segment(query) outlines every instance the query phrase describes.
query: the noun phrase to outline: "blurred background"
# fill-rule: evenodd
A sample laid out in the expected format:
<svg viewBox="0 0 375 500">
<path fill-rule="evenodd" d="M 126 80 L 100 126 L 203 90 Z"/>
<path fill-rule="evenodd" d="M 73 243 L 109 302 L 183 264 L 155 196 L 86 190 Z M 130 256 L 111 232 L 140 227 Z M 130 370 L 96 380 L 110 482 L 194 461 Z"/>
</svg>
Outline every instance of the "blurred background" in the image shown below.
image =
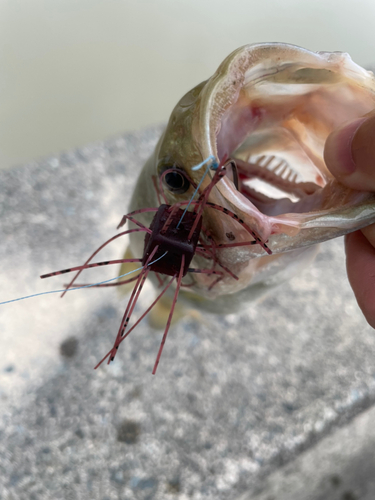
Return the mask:
<svg viewBox="0 0 375 500">
<path fill-rule="evenodd" d="M 224 57 L 236 48 L 247 43 L 270 41 L 289 42 L 317 51 L 346 51 L 362 66 L 372 66 L 375 61 L 375 0 L 316 0 L 312 1 L 290 0 L 230 0 L 22 0 L 0 0 L 0 168 L 6 168 L 36 158 L 79 146 L 117 134 L 166 121 L 173 107 L 184 93 L 213 73 Z"/>
</svg>

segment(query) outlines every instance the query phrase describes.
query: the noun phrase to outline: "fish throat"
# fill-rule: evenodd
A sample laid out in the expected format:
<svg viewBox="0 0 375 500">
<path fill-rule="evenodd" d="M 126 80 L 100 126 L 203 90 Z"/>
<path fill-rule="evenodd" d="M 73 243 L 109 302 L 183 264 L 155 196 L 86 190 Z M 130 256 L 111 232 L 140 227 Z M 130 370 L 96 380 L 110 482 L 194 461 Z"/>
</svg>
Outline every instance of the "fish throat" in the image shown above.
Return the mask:
<svg viewBox="0 0 375 500">
<path fill-rule="evenodd" d="M 271 217 L 284 216 L 288 214 L 317 214 L 328 211 L 337 212 L 340 208 L 360 203 L 364 200 L 358 193 L 347 189 L 334 179 L 324 163 L 324 145 L 328 136 L 334 129 L 369 112 L 374 107 L 374 85 L 372 75 L 353 63 L 347 54 L 312 53 L 297 47 L 280 44 L 260 44 L 241 48 L 226 59 L 202 91 L 200 119 L 208 132 L 205 136 L 208 141 L 207 153 L 215 154 L 220 160 L 226 156 L 235 160 L 238 171 L 239 183 L 237 193 L 241 194 L 241 211 L 246 204 L 250 213 L 255 208 L 263 215 Z M 225 187 L 217 186 L 223 196 L 233 204 L 234 189 L 227 181 Z"/>
</svg>

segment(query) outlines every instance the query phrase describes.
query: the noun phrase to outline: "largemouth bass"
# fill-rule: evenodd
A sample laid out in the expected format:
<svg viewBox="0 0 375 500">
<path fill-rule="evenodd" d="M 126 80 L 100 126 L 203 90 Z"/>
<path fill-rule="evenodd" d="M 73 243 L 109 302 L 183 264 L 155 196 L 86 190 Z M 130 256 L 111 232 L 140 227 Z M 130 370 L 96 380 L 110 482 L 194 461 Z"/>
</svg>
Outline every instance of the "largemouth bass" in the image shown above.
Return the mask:
<svg viewBox="0 0 375 500">
<path fill-rule="evenodd" d="M 227 247 L 215 251 L 219 264 L 236 275 L 235 280 L 228 272 L 212 286 L 215 277 L 205 274 L 192 274 L 183 279 L 189 287 L 182 291 L 184 299 L 198 307 L 215 312 L 227 313 L 242 309 L 246 303 L 286 280 L 305 267 L 316 253 L 315 244 L 361 228 L 375 221 L 375 197 L 372 193 L 350 190 L 338 182 L 327 169 L 323 157 L 324 142 L 329 134 L 344 123 L 363 116 L 375 108 L 375 80 L 373 75 L 353 62 L 348 54 L 323 52 L 315 53 L 296 46 L 280 43 L 263 43 L 241 47 L 228 56 L 210 79 L 198 85 L 182 98 L 173 111 L 168 124 L 153 153 L 141 171 L 130 205 L 131 210 L 159 206 L 161 194 L 169 205 L 190 200 L 194 191 L 193 184 L 199 184 L 203 172 L 192 168 L 211 155 L 220 162 L 225 156 L 234 161 L 237 167 L 239 181 L 236 186 L 229 172 L 210 192 L 209 201 L 234 213 L 256 232 L 273 252 L 269 256 L 260 245 Z M 216 247 L 249 240 L 249 233 L 230 216 L 206 206 L 203 216 L 203 225 Z M 130 236 L 131 255 L 142 256 L 144 247 L 144 235 L 133 232 Z M 195 268 L 209 268 L 208 260 L 196 255 L 193 262 Z M 137 216 L 148 228 L 154 214 L 142 213 Z M 163 172 L 172 169 L 177 173 L 169 177 L 170 182 L 160 181 Z M 213 172 L 202 183 L 200 192 L 209 185 Z M 191 182 L 185 182 L 180 175 L 182 171 Z"/>
<path fill-rule="evenodd" d="M 130 205 L 131 213 L 124 216 L 119 227 L 129 220 L 134 227 L 115 236 L 103 244 L 82 266 L 44 275 L 46 277 L 76 270 L 78 274 L 66 288 L 70 288 L 85 268 L 122 262 L 121 276 L 137 270 L 139 274 L 116 284 L 135 283 L 113 346 L 100 363 L 113 360 L 120 344 L 146 314 L 151 310 L 166 326 L 153 371 L 156 371 L 171 322 L 179 291 L 189 305 L 214 312 L 231 313 L 288 279 L 312 260 L 318 243 L 357 230 L 375 222 L 375 194 L 352 190 L 339 183 L 328 170 L 323 159 L 324 144 L 329 134 L 344 123 L 364 116 L 375 108 L 375 81 L 373 74 L 356 65 L 346 53 L 316 53 L 288 44 L 267 43 L 243 46 L 227 57 L 210 79 L 198 85 L 181 99 L 173 111 L 168 124 L 153 153 L 141 171 Z M 128 327 L 144 282 L 150 275 L 159 287 L 158 297 L 132 327 Z M 114 239 L 129 234 L 130 246 L 121 260 L 89 264 L 94 256 Z M 163 301 L 168 303 L 163 316 Z"/>
</svg>

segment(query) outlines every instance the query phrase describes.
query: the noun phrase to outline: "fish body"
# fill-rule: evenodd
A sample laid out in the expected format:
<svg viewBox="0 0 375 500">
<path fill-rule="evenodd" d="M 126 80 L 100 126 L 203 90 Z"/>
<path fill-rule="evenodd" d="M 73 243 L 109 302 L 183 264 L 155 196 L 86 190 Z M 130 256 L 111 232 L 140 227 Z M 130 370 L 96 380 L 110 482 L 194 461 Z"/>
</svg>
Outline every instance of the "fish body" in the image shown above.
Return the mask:
<svg viewBox="0 0 375 500">
<path fill-rule="evenodd" d="M 220 163 L 224 158 L 234 159 L 240 180 L 237 187 L 230 171 L 211 190 L 208 200 L 234 214 L 257 233 L 273 252 L 269 256 L 261 245 L 227 246 L 231 244 L 249 241 L 249 233 L 236 219 L 208 206 L 204 208 L 202 241 L 215 247 L 214 255 L 219 265 L 231 271 L 238 279 L 227 273 L 212 287 L 214 276 L 205 273 L 186 276 L 182 282 L 189 286 L 182 291 L 185 300 L 198 307 L 215 312 L 229 313 L 243 308 L 243 304 L 258 297 L 303 269 L 316 253 L 316 244 L 361 228 L 375 222 L 375 194 L 347 189 L 333 177 L 325 166 L 323 154 L 325 140 L 332 131 L 346 122 L 364 116 L 375 108 L 375 80 L 373 75 L 353 62 L 348 54 L 322 52 L 316 53 L 291 45 L 279 43 L 264 43 L 241 47 L 228 56 L 210 79 L 198 85 L 184 96 L 173 110 L 167 126 L 152 154 L 141 171 L 130 205 L 131 211 L 151 207 L 158 207 L 162 202 L 171 205 L 189 201 L 194 196 L 194 188 L 202 179 L 204 169 L 194 171 L 193 167 L 212 155 Z M 191 182 L 177 190 L 166 182 L 165 171 L 176 171 L 177 178 L 182 171 Z M 144 235 L 133 232 L 130 236 L 130 251 L 135 256 L 142 256 L 144 248 Z M 192 262 L 194 268 L 209 269 L 213 262 L 197 253 Z M 136 217 L 149 228 L 153 213 L 141 213 Z M 209 172 L 194 199 L 210 184 L 214 172 Z M 219 249 L 220 244 L 228 247 Z"/>
</svg>

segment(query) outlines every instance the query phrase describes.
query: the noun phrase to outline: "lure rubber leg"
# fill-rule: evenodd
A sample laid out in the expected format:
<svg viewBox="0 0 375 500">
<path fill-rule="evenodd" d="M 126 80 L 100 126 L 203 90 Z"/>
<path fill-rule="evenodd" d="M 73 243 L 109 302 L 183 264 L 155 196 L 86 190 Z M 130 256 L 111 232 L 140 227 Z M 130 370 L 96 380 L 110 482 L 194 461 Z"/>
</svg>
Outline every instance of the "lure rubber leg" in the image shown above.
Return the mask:
<svg viewBox="0 0 375 500">
<path fill-rule="evenodd" d="M 121 343 L 136 327 L 151 310 L 161 298 L 171 285 L 175 278 L 175 276 L 173 276 L 167 285 L 157 297 L 149 307 L 136 322 L 126 333 L 123 337 L 120 338 L 118 344 L 117 343 L 117 348 Z M 100 362 L 96 365 L 94 369 L 97 369 L 111 354 L 113 350 L 113 347 Z"/>
<path fill-rule="evenodd" d="M 199 253 L 204 256 L 213 260 L 214 264 L 216 264 L 226 271 L 232 278 L 238 280 L 239 278 L 228 268 L 219 262 L 218 258 L 216 257 L 216 253 L 214 245 L 212 248 L 202 242 L 203 248 L 204 249 L 199 249 Z"/>
<path fill-rule="evenodd" d="M 133 290 L 131 296 L 124 313 L 114 344 L 111 351 L 111 354 L 108 360 L 108 364 L 114 360 L 118 347 L 119 340 L 123 334 L 130 320 L 131 312 L 134 308 L 136 302 L 137 302 L 140 292 L 142 289 L 144 282 L 150 270 L 144 269 L 141 273 Z"/>
<path fill-rule="evenodd" d="M 216 210 L 220 211 L 236 220 L 240 224 L 246 229 L 246 231 L 250 233 L 257 242 L 257 243 L 261 245 L 264 250 L 271 256 L 272 252 L 269 248 L 251 228 L 241 219 L 234 213 L 225 208 L 215 204 L 208 202 L 207 201 L 206 205 Z"/>
<path fill-rule="evenodd" d="M 138 229 L 133 229 L 122 232 L 116 235 L 105 242 L 88 258 L 84 265 L 84 266 L 88 264 L 103 248 L 116 239 L 124 235 L 136 232 L 140 232 L 145 230 L 141 228 L 136 228 Z M 67 291 L 71 288 L 78 277 L 81 274 L 82 270 L 81 270 L 77 272 L 77 273 L 71 281 L 66 290 L 62 293 L 61 297 L 63 297 Z"/>
<path fill-rule="evenodd" d="M 144 209 L 139 209 L 129 213 L 129 214 L 124 215 L 121 220 L 117 227 L 117 229 L 119 229 L 125 224 L 127 220 L 129 220 L 144 230 L 147 230 L 147 232 L 152 233 L 152 231 L 140 222 L 133 218 L 133 215 L 136 215 L 141 213 L 156 212 L 157 212 L 159 208 L 142 208 Z"/>
<path fill-rule="evenodd" d="M 75 271 L 81 271 L 86 269 L 105 266 L 115 264 L 120 264 L 130 262 L 141 262 L 141 259 L 117 259 L 119 260 L 104 261 L 85 265 L 81 266 L 72 267 L 67 269 L 57 271 L 40 276 L 41 279 L 48 278 L 54 276 L 60 275 Z"/>
<path fill-rule="evenodd" d="M 163 337 L 161 343 L 152 373 L 154 375 L 156 372 L 160 359 L 164 346 L 166 339 L 170 326 L 173 315 L 174 310 L 176 303 L 181 284 L 183 272 L 185 260 L 185 255 L 182 255 L 180 268 L 179 275 L 177 280 L 177 284 L 170 313 L 168 319 Z"/>
<path fill-rule="evenodd" d="M 133 290 L 129 301 L 122 319 L 114 345 L 112 349 L 112 354 L 108 361 L 108 365 L 114 359 L 117 349 L 119 339 L 121 338 L 129 322 L 131 313 L 132 312 L 137 301 L 145 280 L 150 270 L 147 267 L 151 261 L 158 249 L 158 245 L 156 245 L 147 260 Z"/>
</svg>

